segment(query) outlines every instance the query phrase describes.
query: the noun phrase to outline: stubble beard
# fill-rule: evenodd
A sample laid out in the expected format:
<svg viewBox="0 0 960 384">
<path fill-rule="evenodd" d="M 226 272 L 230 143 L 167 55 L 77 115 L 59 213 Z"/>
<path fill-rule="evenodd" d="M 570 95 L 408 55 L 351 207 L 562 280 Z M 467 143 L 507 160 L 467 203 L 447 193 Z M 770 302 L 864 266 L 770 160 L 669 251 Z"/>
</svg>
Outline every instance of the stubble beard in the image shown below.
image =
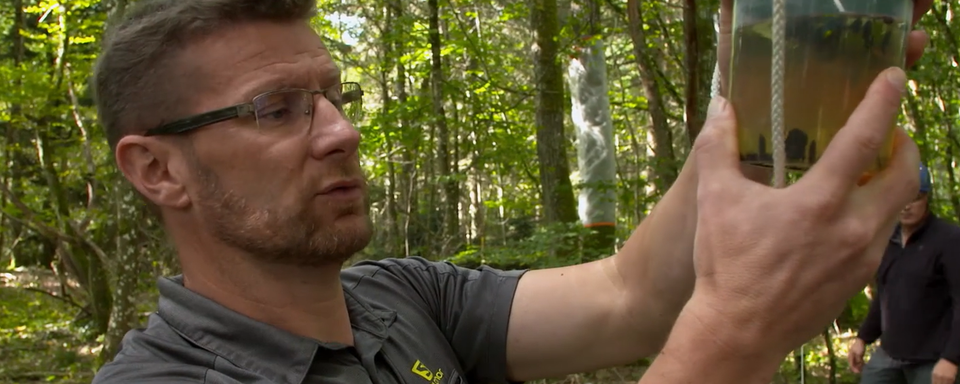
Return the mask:
<svg viewBox="0 0 960 384">
<path fill-rule="evenodd" d="M 331 265 L 342 265 L 345 261 L 368 245 L 372 237 L 372 225 L 369 214 L 368 195 L 364 195 L 363 199 L 354 206 L 344 207 L 326 206 L 318 208 L 305 204 L 295 212 L 283 212 L 279 210 L 252 206 L 244 197 L 222 187 L 215 173 L 199 164 L 195 164 L 202 186 L 198 205 L 206 219 L 208 228 L 216 238 L 228 245 L 244 251 L 256 259 L 267 263 L 306 267 L 315 267 Z M 323 210 L 330 218 L 318 217 L 317 209 Z"/>
</svg>

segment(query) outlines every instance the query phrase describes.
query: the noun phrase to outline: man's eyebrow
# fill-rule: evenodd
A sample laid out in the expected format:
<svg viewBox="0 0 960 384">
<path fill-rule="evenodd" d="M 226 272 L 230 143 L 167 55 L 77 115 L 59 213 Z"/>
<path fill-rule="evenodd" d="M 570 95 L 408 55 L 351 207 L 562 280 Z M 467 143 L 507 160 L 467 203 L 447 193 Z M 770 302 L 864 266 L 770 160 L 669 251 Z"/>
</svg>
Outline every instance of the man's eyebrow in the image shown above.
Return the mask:
<svg viewBox="0 0 960 384">
<path fill-rule="evenodd" d="M 249 90 L 242 93 L 243 100 L 240 102 L 249 102 L 255 97 L 261 94 L 277 90 L 293 88 L 302 88 L 304 76 L 276 75 L 271 75 L 261 79 L 247 89 Z M 341 82 L 341 73 L 339 70 L 334 72 L 327 72 L 320 77 L 321 82 L 318 86 L 325 88 L 335 86 Z"/>
<path fill-rule="evenodd" d="M 340 83 L 342 80 L 341 78 L 342 74 L 339 70 L 332 72 L 326 72 L 321 78 L 321 86 L 326 87 L 333 86 Z"/>
<path fill-rule="evenodd" d="M 291 82 L 289 76 L 271 75 L 262 78 L 248 87 L 246 90 L 241 93 L 242 100 L 239 102 L 250 102 L 255 97 L 264 93 L 289 87 Z"/>
</svg>

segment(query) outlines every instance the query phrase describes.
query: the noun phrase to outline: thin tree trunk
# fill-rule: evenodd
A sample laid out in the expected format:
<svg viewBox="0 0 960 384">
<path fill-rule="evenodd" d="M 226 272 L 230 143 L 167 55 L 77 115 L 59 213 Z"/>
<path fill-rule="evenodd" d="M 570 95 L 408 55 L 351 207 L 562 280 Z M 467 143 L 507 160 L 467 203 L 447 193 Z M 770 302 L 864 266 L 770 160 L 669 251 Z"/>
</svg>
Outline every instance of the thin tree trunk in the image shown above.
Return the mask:
<svg viewBox="0 0 960 384">
<path fill-rule="evenodd" d="M 451 167 L 451 161 L 450 134 L 444 106 L 444 88 L 446 80 L 444 75 L 441 55 L 442 47 L 439 22 L 440 9 L 438 0 L 427 0 L 430 11 L 429 26 L 430 24 L 429 37 L 432 55 L 431 76 L 430 81 L 434 123 L 437 135 L 438 175 L 441 181 L 444 203 L 442 210 L 442 245 L 439 250 L 441 257 L 449 256 L 450 252 L 458 246 L 459 230 L 459 188 L 457 179 Z"/>
<path fill-rule="evenodd" d="M 829 371 L 829 375 L 828 379 L 830 384 L 836 384 L 837 380 L 837 357 L 834 348 L 833 344 L 833 340 L 830 333 L 830 327 L 828 327 L 823 331 L 822 336 L 824 340 L 828 355 Z"/>
<path fill-rule="evenodd" d="M 656 77 L 656 72 L 649 54 L 646 51 L 647 44 L 643 27 L 644 23 L 640 0 L 628 0 L 627 5 L 629 32 L 633 45 L 633 51 L 639 68 L 641 80 L 647 100 L 653 130 L 654 142 L 656 183 L 660 193 L 664 193 L 675 180 L 678 174 L 673 145 L 673 134 L 668 122 L 660 89 Z"/>
<path fill-rule="evenodd" d="M 403 256 L 410 256 L 413 251 L 411 242 L 412 228 L 417 211 L 417 171 L 415 154 L 419 149 L 421 132 L 410 127 L 407 108 L 407 76 L 405 66 L 401 60 L 396 60 L 396 82 L 395 80 L 397 102 L 400 107 L 399 116 L 400 141 L 404 146 L 401 152 L 402 165 L 398 176 L 399 196 L 398 200 L 402 205 L 398 208 L 402 214 L 402 226 L 399 234 L 403 243 Z M 402 57 L 404 52 L 405 32 L 407 25 L 404 9 L 403 0 L 390 0 L 389 4 L 391 17 L 396 23 L 394 28 L 393 51 L 397 58 Z"/>
</svg>

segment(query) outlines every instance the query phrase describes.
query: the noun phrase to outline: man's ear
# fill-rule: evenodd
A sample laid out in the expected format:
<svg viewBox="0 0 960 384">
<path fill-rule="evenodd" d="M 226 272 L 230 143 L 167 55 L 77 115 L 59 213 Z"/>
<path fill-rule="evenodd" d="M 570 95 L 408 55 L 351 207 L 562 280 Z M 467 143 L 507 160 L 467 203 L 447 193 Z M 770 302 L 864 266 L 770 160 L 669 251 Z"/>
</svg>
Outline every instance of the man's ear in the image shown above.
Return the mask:
<svg viewBox="0 0 960 384">
<path fill-rule="evenodd" d="M 158 206 L 179 209 L 187 208 L 190 203 L 190 198 L 187 192 L 186 185 L 188 174 L 182 151 L 172 143 L 158 138 L 135 135 L 128 135 L 119 140 L 115 152 L 115 158 L 119 168 L 129 182 L 145 197 Z"/>
</svg>

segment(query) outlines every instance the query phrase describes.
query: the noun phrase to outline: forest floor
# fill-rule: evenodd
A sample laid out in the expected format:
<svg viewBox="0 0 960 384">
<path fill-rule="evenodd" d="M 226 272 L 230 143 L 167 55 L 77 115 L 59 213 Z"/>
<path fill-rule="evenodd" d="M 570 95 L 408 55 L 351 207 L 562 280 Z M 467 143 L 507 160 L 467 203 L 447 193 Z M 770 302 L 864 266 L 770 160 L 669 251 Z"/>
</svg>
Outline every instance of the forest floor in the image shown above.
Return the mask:
<svg viewBox="0 0 960 384">
<path fill-rule="evenodd" d="M 15 383 L 19 384 L 56 382 L 64 384 L 89 383 L 93 375 L 92 366 L 99 349 L 97 340 L 83 341 L 84 330 L 75 326 L 75 315 L 81 311 L 69 303 L 52 296 L 57 294 L 59 284 L 52 274 L 34 271 L 20 271 L 11 273 L 0 273 L 0 361 L 0 384 Z"/>
<path fill-rule="evenodd" d="M 12 273 L 0 273 L 0 384 L 32 384 L 47 383 L 70 384 L 90 383 L 94 374 L 94 365 L 100 349 L 100 338 L 85 337 L 89 331 L 77 325 L 76 317 L 80 310 L 73 305 L 57 297 L 59 284 L 50 272 L 20 271 Z M 621 367 L 549 380 L 536 381 L 529 384 L 618 384 L 637 383 L 645 370 L 645 364 L 640 363 Z M 808 356 L 808 371 L 804 382 L 810 384 L 830 383 L 825 354 L 815 353 Z M 788 358 L 773 383 L 798 383 Z M 846 372 L 845 362 L 838 361 L 838 378 L 834 384 L 852 384 L 858 381 Z M 823 348 L 821 343 L 810 347 Z"/>
</svg>

